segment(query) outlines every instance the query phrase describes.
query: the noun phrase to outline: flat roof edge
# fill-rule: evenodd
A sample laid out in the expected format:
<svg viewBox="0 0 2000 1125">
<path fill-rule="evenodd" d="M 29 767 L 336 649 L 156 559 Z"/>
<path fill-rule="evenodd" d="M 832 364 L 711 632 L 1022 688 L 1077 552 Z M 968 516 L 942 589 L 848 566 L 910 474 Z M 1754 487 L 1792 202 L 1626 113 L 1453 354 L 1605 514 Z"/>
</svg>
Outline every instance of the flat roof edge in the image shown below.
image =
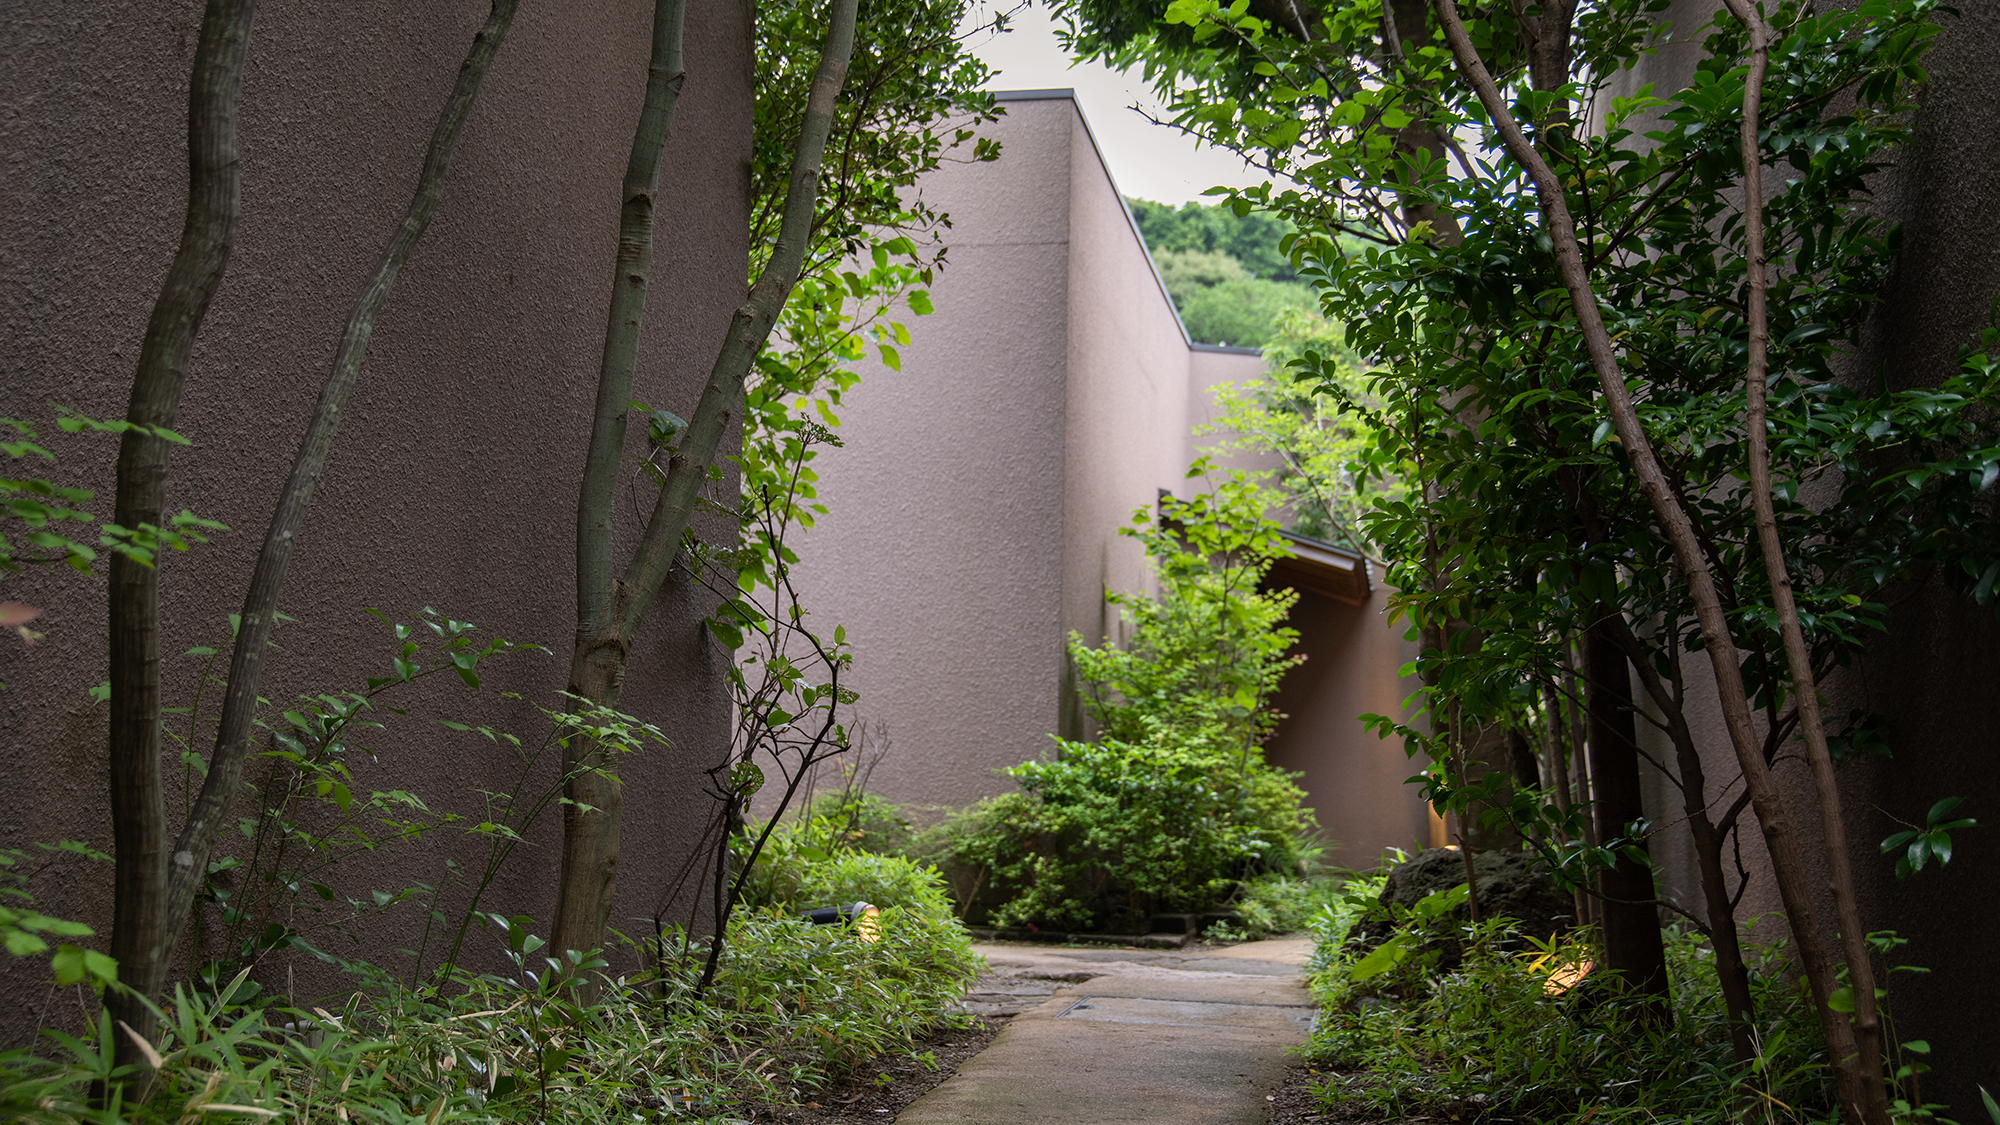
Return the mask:
<svg viewBox="0 0 2000 1125">
<path fill-rule="evenodd" d="M 1262 348 L 1230 345 L 1220 345 L 1195 342 L 1189 342 L 1190 351 L 1251 356 L 1262 356 Z"/>
<path fill-rule="evenodd" d="M 1074 88 L 1044 88 L 991 91 L 995 100 L 1000 102 L 1038 100 L 1076 100 Z"/>
</svg>

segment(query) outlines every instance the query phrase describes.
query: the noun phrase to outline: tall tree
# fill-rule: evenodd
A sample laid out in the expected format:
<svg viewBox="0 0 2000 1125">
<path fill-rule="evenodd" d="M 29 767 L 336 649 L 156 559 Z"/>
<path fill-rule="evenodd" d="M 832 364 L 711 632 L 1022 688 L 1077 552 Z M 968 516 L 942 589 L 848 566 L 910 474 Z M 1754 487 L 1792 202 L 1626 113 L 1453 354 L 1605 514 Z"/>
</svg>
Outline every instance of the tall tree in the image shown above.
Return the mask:
<svg viewBox="0 0 2000 1125">
<path fill-rule="evenodd" d="M 256 0 L 210 0 L 204 12 L 191 74 L 188 116 L 188 198 L 180 245 L 151 312 L 133 383 L 117 465 L 114 523 L 130 529 L 158 528 L 165 522 L 166 488 L 171 449 L 170 437 L 195 337 L 227 267 L 241 213 L 239 107 L 243 74 Z M 155 563 L 120 555 L 110 560 L 110 707 L 109 772 L 115 867 L 114 923 L 111 950 L 126 989 L 109 999 L 114 1016 L 145 1036 L 154 1023 L 142 999 L 156 995 L 164 982 L 164 949 L 169 943 L 167 833 L 160 772 L 159 577 Z M 119 1043 L 121 1059 L 139 1055 L 135 1044 Z"/>
<path fill-rule="evenodd" d="M 822 161 L 854 45 L 857 0 L 833 0 L 828 27 L 798 136 L 779 230 L 769 260 L 732 320 L 688 425 L 667 435 L 673 448 L 639 544 L 620 573 L 614 573 L 611 508 L 630 410 L 632 378 L 651 267 L 653 202 L 658 189 L 658 163 L 684 76 L 680 51 L 686 0 L 658 0 L 647 96 L 628 162 L 617 260 L 591 440 L 578 507 L 578 625 L 569 678 L 569 693 L 595 704 L 616 705 L 631 643 L 681 551 L 698 491 L 708 477 L 730 425 L 741 420 L 745 382 L 802 271 L 815 214 Z M 573 777 L 565 805 L 565 838 L 552 942 L 560 949 L 600 948 L 614 897 L 620 823 L 621 782 L 596 764 L 595 748 L 579 743 L 570 749 Z"/>
<path fill-rule="evenodd" d="M 1102 53 L 1148 60 L 1181 125 L 1295 178 L 1297 186 L 1245 189 L 1235 203 L 1277 209 L 1302 227 L 1293 254 L 1348 324 L 1348 342 L 1378 365 L 1379 431 L 1420 461 L 1421 503 L 1376 506 L 1370 536 L 1413 557 L 1397 571 L 1406 606 L 1423 619 L 1478 621 L 1480 646 L 1432 646 L 1438 698 L 1493 715 L 1506 712 L 1524 679 L 1559 680 L 1550 645 L 1599 620 L 1618 664 L 1636 669 L 1673 753 L 1697 850 L 1718 958 L 1734 947 L 1734 895 L 1713 859 L 1744 806 L 1755 808 L 1851 1121 L 1883 1121 L 1886 1102 L 1872 1018 L 1839 981 L 1842 969 L 1866 989 L 1862 922 L 1843 903 L 1837 928 L 1818 917 L 1796 814 L 1773 782 L 1771 761 L 1807 717 L 1816 676 L 1863 644 L 1853 626 L 1880 624 L 1884 584 L 1934 561 L 1975 577 L 1989 572 L 1990 543 L 1959 515 L 1984 480 L 1992 433 L 1959 407 L 1995 393 L 1982 361 L 1940 393 L 1864 394 L 1833 381 L 1828 357 L 1859 330 L 1889 247 L 1859 203 L 1899 124 L 1929 29 L 1929 0 L 1905 0 L 1837 14 L 1787 6 L 1767 57 L 1751 18 L 1716 20 L 1692 87 L 1669 98 L 1612 98 L 1605 86 L 1654 34 L 1646 4 L 1533 5 L 1432 1 L 1427 22 L 1404 1 L 1309 11 L 1307 22 L 1206 0 L 1089 0 L 1080 10 L 1149 17 L 1098 23 Z M 1683 701 L 1683 654 L 1697 652 L 1720 699 L 1742 797 L 1716 817 Z M 1741 188 L 1753 167 L 1788 159 L 1800 177 L 1773 201 Z M 1822 823 L 1839 819 L 1829 763 L 1815 770 Z M 1799 490 L 1810 480 L 1839 481 L 1840 501 L 1807 507 Z M 1564 845 L 1609 866 L 1632 839 Z M 1365 256 L 1340 252 L 1330 235 L 1382 238 Z M 1876 455 L 1905 449 L 1921 468 L 1888 472 Z M 1723 973 L 1732 1013 L 1748 1016 L 1739 976 Z M 1453 146 L 1476 135 L 1483 161 L 1460 161 Z M 1452 158 L 1406 139 L 1427 126 Z M 1590 135 L 1573 131 L 1579 105 L 1593 109 Z M 1759 247 L 1746 238 L 1761 225 L 1781 232 Z M 1769 85 L 1769 118 L 1758 121 L 1758 87 Z"/>
</svg>

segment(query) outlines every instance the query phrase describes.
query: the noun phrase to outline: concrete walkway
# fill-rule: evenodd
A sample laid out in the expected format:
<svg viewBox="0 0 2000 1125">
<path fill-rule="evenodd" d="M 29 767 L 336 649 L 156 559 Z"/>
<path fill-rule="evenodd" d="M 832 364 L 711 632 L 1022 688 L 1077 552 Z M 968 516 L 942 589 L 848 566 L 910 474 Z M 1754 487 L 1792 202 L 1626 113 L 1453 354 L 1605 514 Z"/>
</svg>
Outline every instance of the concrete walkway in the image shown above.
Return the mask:
<svg viewBox="0 0 2000 1125">
<path fill-rule="evenodd" d="M 1264 1125 L 1267 1093 L 1280 1083 L 1289 1061 L 1287 1052 L 1305 1040 L 1313 1014 L 1300 967 L 1312 951 L 1307 938 L 1249 943 L 1205 954 L 1014 945 L 980 945 L 990 968 L 968 998 L 968 1008 L 990 1014 L 1018 1013 L 989 1047 L 899 1115 L 899 1125 L 1118 1125 Z"/>
</svg>

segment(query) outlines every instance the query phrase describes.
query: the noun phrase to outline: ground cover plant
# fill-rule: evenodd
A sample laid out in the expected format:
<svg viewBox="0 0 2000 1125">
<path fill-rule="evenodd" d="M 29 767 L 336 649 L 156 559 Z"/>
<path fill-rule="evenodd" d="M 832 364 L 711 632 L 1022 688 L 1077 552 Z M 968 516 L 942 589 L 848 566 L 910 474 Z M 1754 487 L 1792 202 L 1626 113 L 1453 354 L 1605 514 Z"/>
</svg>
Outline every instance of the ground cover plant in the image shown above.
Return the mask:
<svg viewBox="0 0 2000 1125">
<path fill-rule="evenodd" d="M 974 958 L 947 905 L 934 901 L 884 908 L 871 941 L 851 926 L 815 926 L 782 907 L 739 915 L 713 986 L 696 996 L 697 963 L 607 978 L 603 958 L 573 953 L 554 957 L 526 918 L 483 917 L 483 940 L 499 943 L 512 967 L 503 973 L 454 973 L 419 989 L 366 964 L 349 963 L 357 988 L 343 997 L 304 1007 L 266 996 L 243 972 L 215 987 L 182 984 L 159 1013 L 163 1035 L 148 1046 L 154 1084 L 142 1104 L 131 1086 L 116 1087 L 109 1103 L 93 1104 L 93 1086 L 123 1074 L 111 1051 L 122 1031 L 104 1011 L 89 1036 L 54 1035 L 55 1058 L 17 1050 L 0 1054 L 0 1115 L 33 1122 L 169 1122 L 215 1113 L 300 1122 L 515 1121 L 634 1119 L 711 1120 L 745 1099 L 787 1104 L 887 1049 L 911 1043 L 947 1015 L 974 971 Z M 599 975 L 597 1003 L 580 1003 L 575 984 L 585 974 Z"/>
<path fill-rule="evenodd" d="M 1593 931 L 1581 928 L 1541 942 L 1512 933 L 1512 919 L 1492 916 L 1476 924 L 1452 921 L 1451 908 L 1465 898 L 1463 886 L 1390 911 L 1376 904 L 1382 876 L 1352 882 L 1343 901 L 1316 919 L 1311 988 L 1322 1011 L 1305 1053 L 1321 1076 L 1315 1088 L 1325 1111 L 1383 1118 L 1428 1115 L 1458 1120 L 1706 1122 L 1724 1121 L 1823 1122 L 1839 1119 L 1815 1019 L 1782 947 L 1753 948 L 1751 981 L 1759 1003 L 1758 1052 L 1748 1073 L 1736 1067 L 1712 953 L 1693 931 L 1674 931 L 1666 944 L 1675 997 L 1670 1021 L 1662 1022 L 1648 999 L 1601 970 L 1602 948 Z M 1390 927 L 1387 939 L 1369 948 L 1352 942 L 1349 927 L 1363 918 Z"/>
</svg>

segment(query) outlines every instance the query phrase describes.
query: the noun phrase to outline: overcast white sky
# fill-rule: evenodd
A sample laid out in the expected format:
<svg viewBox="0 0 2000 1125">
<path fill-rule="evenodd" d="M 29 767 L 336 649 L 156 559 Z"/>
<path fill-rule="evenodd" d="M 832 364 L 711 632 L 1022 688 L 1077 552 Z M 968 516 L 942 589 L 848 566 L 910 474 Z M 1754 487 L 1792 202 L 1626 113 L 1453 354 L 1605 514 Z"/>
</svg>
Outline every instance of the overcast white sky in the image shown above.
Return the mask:
<svg viewBox="0 0 2000 1125">
<path fill-rule="evenodd" d="M 1221 184 L 1241 186 L 1266 179 L 1232 154 L 1196 144 L 1173 128 L 1153 124 L 1131 107 L 1140 103 L 1163 117 L 1136 69 L 1129 77 L 1096 63 L 1073 63 L 1054 36 L 1054 24 L 1044 3 L 1038 2 L 1010 17 L 1007 34 L 977 33 L 969 42 L 970 49 L 999 73 L 987 86 L 993 90 L 1073 88 L 1120 190 L 1127 196 L 1177 205 L 1200 199 L 1202 190 Z M 990 6 L 976 6 L 990 20 Z"/>
</svg>

